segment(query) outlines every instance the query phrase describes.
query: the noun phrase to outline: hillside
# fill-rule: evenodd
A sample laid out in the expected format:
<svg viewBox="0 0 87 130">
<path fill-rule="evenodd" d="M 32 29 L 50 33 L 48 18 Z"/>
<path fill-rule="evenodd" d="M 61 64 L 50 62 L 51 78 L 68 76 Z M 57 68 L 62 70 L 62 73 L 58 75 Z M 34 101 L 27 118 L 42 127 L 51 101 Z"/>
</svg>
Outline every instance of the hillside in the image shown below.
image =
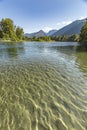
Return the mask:
<svg viewBox="0 0 87 130">
<path fill-rule="evenodd" d="M 67 35 L 80 34 L 81 29 L 85 23 L 86 21 L 86 19 L 82 19 L 84 20 L 77 20 L 66 26 L 62 28 L 52 35 L 53 36 Z"/>
<path fill-rule="evenodd" d="M 47 36 L 51 36 L 58 31 L 54 29 L 55 30 L 50 30 L 47 34 Z"/>
<path fill-rule="evenodd" d="M 27 33 L 23 35 L 26 36 L 30 38 L 35 37 L 42 37 L 46 36 L 46 33 L 42 30 L 39 31 L 34 33 L 29 34 Z"/>
<path fill-rule="evenodd" d="M 65 26 L 62 28 L 58 30 L 54 29 L 55 30 L 51 30 L 47 33 L 46 33 L 42 30 L 39 31 L 34 33 L 29 34 L 29 33 L 24 34 L 24 36 L 26 36 L 30 38 L 35 37 L 39 37 L 50 36 L 54 36 L 67 35 L 80 34 L 81 29 L 85 23 L 86 21 L 86 19 L 82 19 L 84 20 L 77 20 L 66 26 Z"/>
</svg>

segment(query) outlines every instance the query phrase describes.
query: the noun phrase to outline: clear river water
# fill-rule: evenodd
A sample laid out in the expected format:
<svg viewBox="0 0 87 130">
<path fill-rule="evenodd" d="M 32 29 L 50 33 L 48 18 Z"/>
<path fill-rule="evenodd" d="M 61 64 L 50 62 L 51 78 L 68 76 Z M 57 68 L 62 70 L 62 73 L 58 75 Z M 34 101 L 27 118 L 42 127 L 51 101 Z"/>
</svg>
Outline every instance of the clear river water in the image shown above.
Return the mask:
<svg viewBox="0 0 87 130">
<path fill-rule="evenodd" d="M 23 43 L 0 43 L 0 130 L 87 130 L 87 48 L 81 47 L 78 43 L 68 42 L 58 42 L 48 43 L 42 42 L 44 43 L 32 42 L 25 42 Z"/>
</svg>

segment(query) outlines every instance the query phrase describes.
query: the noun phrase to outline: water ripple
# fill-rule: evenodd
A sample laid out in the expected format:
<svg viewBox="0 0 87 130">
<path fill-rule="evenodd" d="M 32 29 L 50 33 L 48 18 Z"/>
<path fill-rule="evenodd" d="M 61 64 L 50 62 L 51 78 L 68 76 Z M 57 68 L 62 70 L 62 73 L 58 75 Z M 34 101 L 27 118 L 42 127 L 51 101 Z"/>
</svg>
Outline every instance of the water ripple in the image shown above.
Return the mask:
<svg viewBox="0 0 87 130">
<path fill-rule="evenodd" d="M 19 53 L 18 59 L 15 59 L 11 57 L 10 57 L 9 61 L 5 56 L 5 61 L 1 61 L 0 64 L 0 129 L 3 130 L 86 130 L 87 128 L 87 77 L 84 75 L 87 75 L 87 73 L 83 71 L 86 70 L 86 65 L 84 69 L 80 68 L 80 64 L 75 60 L 77 60 L 75 56 L 75 49 L 73 52 L 69 50 L 71 52 L 67 52 L 66 49 L 62 48 L 56 48 L 51 45 L 44 45 L 44 43 L 42 48 L 39 44 L 39 48 L 38 50 L 38 44 L 34 45 L 35 49 L 32 49 L 31 43 L 30 46 L 25 44 L 26 45 L 20 45 L 18 55 Z M 21 46 L 25 46 L 25 51 L 21 47 Z M 29 47 L 31 48 L 31 52 L 28 52 Z M 24 55 L 22 55 L 22 51 L 24 51 Z M 73 54 L 71 55 L 69 54 L 72 53 Z M 37 51 L 39 51 L 40 48 L 40 52 Z M 33 52 L 33 54 L 30 53 Z"/>
</svg>

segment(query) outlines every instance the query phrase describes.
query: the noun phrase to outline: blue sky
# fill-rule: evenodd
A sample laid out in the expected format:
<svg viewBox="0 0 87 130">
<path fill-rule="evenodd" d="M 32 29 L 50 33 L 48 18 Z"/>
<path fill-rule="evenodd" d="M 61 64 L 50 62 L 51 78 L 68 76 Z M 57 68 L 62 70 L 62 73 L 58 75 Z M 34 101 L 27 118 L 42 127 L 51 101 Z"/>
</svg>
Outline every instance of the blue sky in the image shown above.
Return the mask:
<svg viewBox="0 0 87 130">
<path fill-rule="evenodd" d="M 0 0 L 0 21 L 3 18 L 11 18 L 14 22 L 15 24 L 20 26 L 23 27 L 24 31 L 29 33 L 37 31 L 43 29 L 41 30 L 47 31 L 53 29 L 58 29 L 68 24 L 77 19 L 81 19 L 87 17 L 87 0 Z"/>
</svg>

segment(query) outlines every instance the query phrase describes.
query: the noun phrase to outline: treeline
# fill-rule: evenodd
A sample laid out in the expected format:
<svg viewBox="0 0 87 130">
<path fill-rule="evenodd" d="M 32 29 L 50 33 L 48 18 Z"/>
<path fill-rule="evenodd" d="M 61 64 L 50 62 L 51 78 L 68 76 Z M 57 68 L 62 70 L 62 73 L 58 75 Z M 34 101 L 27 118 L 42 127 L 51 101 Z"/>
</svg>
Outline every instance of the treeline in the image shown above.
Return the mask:
<svg viewBox="0 0 87 130">
<path fill-rule="evenodd" d="M 50 38 L 55 41 L 59 41 L 66 42 L 64 41 L 71 42 L 69 41 L 74 42 L 79 42 L 79 35 L 77 34 L 73 34 L 75 35 L 68 35 L 56 36 Z"/>
<path fill-rule="evenodd" d="M 24 33 L 23 28 L 19 27 L 20 26 L 15 26 L 13 20 L 12 20 L 9 18 L 4 18 L 6 19 L 2 19 L 0 22 L 0 39 L 3 40 L 17 41 L 23 40 L 24 36 L 23 38 Z"/>
<path fill-rule="evenodd" d="M 47 36 L 41 37 L 34 37 L 30 38 L 25 36 L 24 40 L 25 39 L 27 41 L 36 41 L 40 42 L 47 41 L 45 42 L 49 41 L 52 41 L 51 37 Z"/>
<path fill-rule="evenodd" d="M 52 41 L 63 41 L 61 42 L 67 41 L 78 42 L 79 40 L 79 35 L 77 34 L 73 34 L 75 35 L 67 36 L 66 35 L 60 36 L 52 36 L 38 37 L 34 37 L 30 38 L 26 37 L 24 38 L 28 41 L 38 41 L 40 42 L 45 41 L 49 41 L 47 42 Z"/>
</svg>

